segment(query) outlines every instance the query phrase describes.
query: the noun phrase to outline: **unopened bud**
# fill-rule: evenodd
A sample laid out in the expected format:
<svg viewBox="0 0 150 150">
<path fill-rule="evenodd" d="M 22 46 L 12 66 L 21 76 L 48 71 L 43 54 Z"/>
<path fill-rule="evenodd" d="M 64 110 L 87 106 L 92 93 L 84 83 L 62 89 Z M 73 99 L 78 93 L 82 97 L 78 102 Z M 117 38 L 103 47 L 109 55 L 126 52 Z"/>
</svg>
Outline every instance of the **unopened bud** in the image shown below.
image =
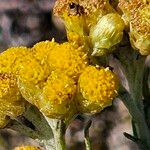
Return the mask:
<svg viewBox="0 0 150 150">
<path fill-rule="evenodd" d="M 92 39 L 93 48 L 93 52 L 92 55 L 101 56 L 106 54 L 112 52 L 115 45 L 121 42 L 123 36 L 124 24 L 123 20 L 121 18 L 118 14 L 112 13 L 110 14 L 108 14 L 102 17 L 98 22 L 91 30 L 90 35 Z"/>
</svg>

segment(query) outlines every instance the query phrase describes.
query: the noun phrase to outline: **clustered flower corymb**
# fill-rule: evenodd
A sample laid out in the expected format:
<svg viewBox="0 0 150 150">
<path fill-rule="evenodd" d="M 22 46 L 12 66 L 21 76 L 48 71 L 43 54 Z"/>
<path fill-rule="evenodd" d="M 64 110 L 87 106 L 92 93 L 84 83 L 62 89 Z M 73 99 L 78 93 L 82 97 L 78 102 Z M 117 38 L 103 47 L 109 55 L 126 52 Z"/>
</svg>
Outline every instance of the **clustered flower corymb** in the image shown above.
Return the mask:
<svg viewBox="0 0 150 150">
<path fill-rule="evenodd" d="M 110 4 L 108 0 L 57 0 L 54 9 L 54 14 L 62 18 L 65 24 L 67 32 L 68 42 L 60 44 L 53 39 L 50 41 L 43 41 L 36 44 L 31 48 L 23 47 L 12 47 L 0 54 L 0 103 L 4 105 L 0 109 L 0 127 L 3 128 L 8 123 L 11 118 L 14 118 L 20 115 L 25 111 L 26 105 L 34 105 L 45 115 L 50 118 L 63 119 L 72 116 L 77 113 L 96 113 L 111 105 L 113 99 L 117 96 L 119 83 L 117 75 L 108 67 L 104 68 L 103 66 L 93 63 L 92 57 L 97 56 L 106 56 L 113 52 L 117 46 L 123 39 L 124 32 L 129 32 L 130 40 L 133 48 L 139 51 L 142 55 L 146 55 L 150 54 L 149 34 L 150 30 L 148 25 L 149 19 L 148 15 L 144 15 L 149 13 L 149 3 L 144 3 L 144 1 L 137 2 L 136 0 L 133 3 L 136 9 L 132 10 L 133 7 L 130 3 L 123 0 L 119 0 L 119 4 L 118 7 Z M 132 9 L 127 10 L 127 6 Z"/>
<path fill-rule="evenodd" d="M 25 110 L 24 102 L 27 101 L 31 104 L 36 106 L 43 114 L 50 118 L 54 118 L 61 119 L 66 118 L 72 116 L 77 113 L 92 113 L 101 111 L 102 109 L 111 104 L 112 100 L 117 96 L 118 83 L 117 76 L 108 68 L 97 68 L 94 66 L 89 66 L 90 62 L 87 52 L 83 47 L 77 47 L 77 45 L 71 42 L 67 42 L 62 44 L 57 43 L 53 40 L 51 41 L 44 41 L 34 45 L 31 49 L 23 47 L 17 47 L 11 48 L 7 50 L 0 54 L 0 67 L 1 65 L 0 72 L 2 77 L 0 78 L 2 83 L 0 86 L 1 93 L 5 93 L 0 97 L 0 102 L 4 104 L 2 108 L 1 106 L 0 116 L 5 116 L 3 120 L 4 124 L 0 127 L 4 127 L 11 118 L 16 117 L 22 114 Z M 97 92 L 94 93 L 86 88 L 91 88 L 92 85 L 90 81 L 94 79 L 92 90 Z M 101 82 L 100 80 L 108 76 L 108 80 L 104 80 L 107 82 Z M 101 98 L 93 99 L 94 95 L 98 95 L 98 92 Z M 79 98 L 78 94 L 82 94 L 82 98 Z M 98 77 L 97 73 L 102 77 Z M 12 95 L 16 98 L 12 99 Z M 97 108 L 93 106 L 97 104 Z M 86 79 L 86 74 L 90 74 L 88 75 Z M 82 107 L 78 106 L 79 103 Z M 90 104 L 91 108 L 87 105 Z M 6 123 L 6 118 L 8 119 Z M 7 109 L 4 108 L 7 106 Z M 16 113 L 16 109 L 18 110 Z"/>
<path fill-rule="evenodd" d="M 145 147 L 149 146 L 149 136 L 147 122 L 146 112 L 148 112 L 148 106 L 145 112 L 145 110 L 143 101 L 148 100 L 143 91 L 145 85 L 141 86 L 143 78 L 147 81 L 149 77 L 145 77 L 144 69 L 148 69 L 144 65 L 146 56 L 150 54 L 150 1 L 148 0 L 60 0 L 56 0 L 54 8 L 53 14 L 63 19 L 66 28 L 68 41 L 60 44 L 54 41 L 55 39 L 44 41 L 37 43 L 30 48 L 21 46 L 9 48 L 0 54 L 0 128 L 10 127 L 12 125 L 11 120 L 16 123 L 20 122 L 20 116 L 26 117 L 28 115 L 27 119 L 35 125 L 35 132 L 38 136 L 40 141 L 46 148 L 53 144 L 53 139 L 49 138 L 49 132 L 52 128 L 56 149 L 60 150 L 60 147 L 65 147 L 65 141 L 63 137 L 67 126 L 74 117 L 79 114 L 87 114 L 91 115 L 99 112 L 108 106 L 112 105 L 112 101 L 118 96 L 122 99 L 134 119 L 133 124 L 138 131 L 133 139 Z M 113 69 L 109 63 L 110 58 L 115 58 L 121 64 L 129 86 L 129 92 L 120 85 L 119 80 Z M 19 146 L 13 150 L 39 150 L 39 147 L 29 146 Z M 30 131 L 26 134 L 33 137 L 30 129 L 21 124 L 21 130 Z M 84 136 L 86 145 L 89 150 L 90 144 L 89 137 Z M 46 127 L 47 122 L 50 128 Z M 143 72 L 141 70 L 143 66 Z"/>
</svg>

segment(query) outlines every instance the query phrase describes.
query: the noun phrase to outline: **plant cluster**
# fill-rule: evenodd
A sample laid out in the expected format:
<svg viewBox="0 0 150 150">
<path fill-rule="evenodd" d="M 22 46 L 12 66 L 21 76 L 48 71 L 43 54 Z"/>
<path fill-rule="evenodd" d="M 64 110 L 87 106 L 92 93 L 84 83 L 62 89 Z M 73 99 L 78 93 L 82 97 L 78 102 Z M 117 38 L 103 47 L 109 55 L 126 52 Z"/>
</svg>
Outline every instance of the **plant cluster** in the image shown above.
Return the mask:
<svg viewBox="0 0 150 150">
<path fill-rule="evenodd" d="M 53 38 L 51 41 L 43 41 L 36 44 L 31 48 L 23 47 L 12 47 L 0 54 L 0 128 L 10 128 L 22 132 L 28 136 L 38 140 L 48 150 L 62 150 L 66 149 L 64 138 L 64 134 L 70 122 L 78 115 L 86 114 L 88 116 L 101 111 L 108 106 L 112 104 L 112 102 L 117 96 L 120 97 L 128 109 L 132 117 L 132 121 L 134 136 L 125 133 L 125 136 L 138 144 L 141 149 L 150 149 L 150 134 L 149 119 L 150 105 L 148 101 L 150 97 L 149 82 L 149 67 L 145 65 L 146 56 L 150 54 L 150 6 L 148 0 L 136 0 L 128 1 L 122 0 L 110 2 L 107 0 L 57 0 L 54 7 L 54 14 L 62 18 L 66 28 L 68 41 L 59 45 Z M 119 75 L 117 75 L 109 62 L 111 57 L 119 63 L 128 81 L 129 90 L 125 89 L 119 79 Z M 88 132 L 89 124 L 85 131 L 85 141 L 86 149 L 92 150 Z M 27 126 L 19 119 L 22 117 L 30 121 L 34 125 L 34 129 Z M 29 148 L 21 148 L 28 150 Z M 15 150 L 22 150 L 20 148 Z"/>
</svg>

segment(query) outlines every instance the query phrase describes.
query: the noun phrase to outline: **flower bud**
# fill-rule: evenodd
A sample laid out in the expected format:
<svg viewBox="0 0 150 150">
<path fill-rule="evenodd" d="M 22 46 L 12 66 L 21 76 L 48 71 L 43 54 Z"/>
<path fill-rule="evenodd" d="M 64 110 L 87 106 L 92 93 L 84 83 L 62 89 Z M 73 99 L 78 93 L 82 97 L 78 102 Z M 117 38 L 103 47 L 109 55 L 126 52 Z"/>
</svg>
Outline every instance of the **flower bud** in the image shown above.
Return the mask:
<svg viewBox="0 0 150 150">
<path fill-rule="evenodd" d="M 113 47 L 117 44 L 121 42 L 123 36 L 124 24 L 123 20 L 121 18 L 118 14 L 112 13 L 110 14 L 108 14 L 102 17 L 95 26 L 91 29 L 90 33 L 91 39 L 92 37 L 93 51 L 92 55 L 100 56 L 104 55 L 113 51 Z"/>
<path fill-rule="evenodd" d="M 100 111 L 106 107 L 112 104 L 112 100 L 117 96 L 118 92 L 118 79 L 116 75 L 108 68 L 97 68 L 93 66 L 88 66 L 80 76 L 79 78 L 78 85 L 77 102 L 77 107 L 81 113 L 96 113 Z"/>
</svg>

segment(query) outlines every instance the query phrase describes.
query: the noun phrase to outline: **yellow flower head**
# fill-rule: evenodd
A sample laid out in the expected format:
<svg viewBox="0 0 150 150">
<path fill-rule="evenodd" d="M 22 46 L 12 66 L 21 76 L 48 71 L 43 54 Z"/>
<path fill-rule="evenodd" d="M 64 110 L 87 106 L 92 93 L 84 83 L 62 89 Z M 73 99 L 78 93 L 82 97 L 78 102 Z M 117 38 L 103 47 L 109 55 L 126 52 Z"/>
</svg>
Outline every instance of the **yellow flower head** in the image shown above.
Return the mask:
<svg viewBox="0 0 150 150">
<path fill-rule="evenodd" d="M 13 150 L 40 150 L 40 148 L 39 147 L 31 146 L 19 146 L 21 147 L 17 147 Z"/>
<path fill-rule="evenodd" d="M 59 72 L 60 73 L 53 71 L 55 72 L 52 72 L 47 81 L 45 86 L 43 90 L 43 99 L 40 104 L 40 110 L 47 116 L 51 118 L 60 118 L 66 116 L 64 115 L 68 115 L 69 111 L 72 109 L 71 106 L 73 102 L 74 95 L 76 91 L 76 86 L 74 82 L 71 78 L 64 74 L 65 73 Z"/>
<path fill-rule="evenodd" d="M 43 41 L 36 44 L 32 47 L 32 52 L 35 58 L 39 60 L 41 62 L 48 60 L 47 59 L 47 57 L 49 53 L 52 49 L 56 49 L 54 48 L 59 44 L 53 41 L 55 40 L 50 41 L 46 40 L 48 41 Z"/>
<path fill-rule="evenodd" d="M 14 71 L 18 78 L 19 76 L 20 80 L 27 82 L 32 82 L 36 84 L 40 82 L 42 82 L 46 80 L 50 72 L 49 73 L 49 69 L 46 63 L 41 64 L 31 53 L 23 57 L 18 58 L 16 61 L 14 68 L 15 71 Z"/>
<path fill-rule="evenodd" d="M 84 113 L 94 113 L 98 112 L 108 106 L 111 105 L 113 99 L 117 96 L 118 84 L 118 79 L 116 75 L 110 70 L 107 68 L 97 68 L 93 66 L 88 66 L 90 67 L 87 67 L 81 75 L 80 75 L 78 83 L 77 108 L 79 108 L 80 111 Z"/>
<path fill-rule="evenodd" d="M 82 48 L 76 48 L 70 43 L 66 42 L 66 43 L 61 44 L 51 51 L 50 50 L 48 58 L 49 60 L 49 65 L 51 69 L 52 70 L 56 70 L 62 72 L 63 72 L 67 75 L 75 79 L 77 79 L 80 74 L 83 70 L 88 64 L 87 54 L 84 52 Z"/>
<path fill-rule="evenodd" d="M 20 115 L 24 112 L 24 101 L 23 101 L 17 85 L 16 78 L 15 79 L 14 75 L 7 73 L 0 73 L 0 128 L 3 128 L 8 122 L 10 117 L 11 118 L 16 117 Z"/>
<path fill-rule="evenodd" d="M 28 55 L 29 51 L 26 47 L 14 47 L 7 49 L 7 50 L 0 54 L 0 71 L 1 73 L 4 72 L 12 73 L 13 72 L 13 68 L 15 63 L 17 59 L 25 56 Z"/>
</svg>

